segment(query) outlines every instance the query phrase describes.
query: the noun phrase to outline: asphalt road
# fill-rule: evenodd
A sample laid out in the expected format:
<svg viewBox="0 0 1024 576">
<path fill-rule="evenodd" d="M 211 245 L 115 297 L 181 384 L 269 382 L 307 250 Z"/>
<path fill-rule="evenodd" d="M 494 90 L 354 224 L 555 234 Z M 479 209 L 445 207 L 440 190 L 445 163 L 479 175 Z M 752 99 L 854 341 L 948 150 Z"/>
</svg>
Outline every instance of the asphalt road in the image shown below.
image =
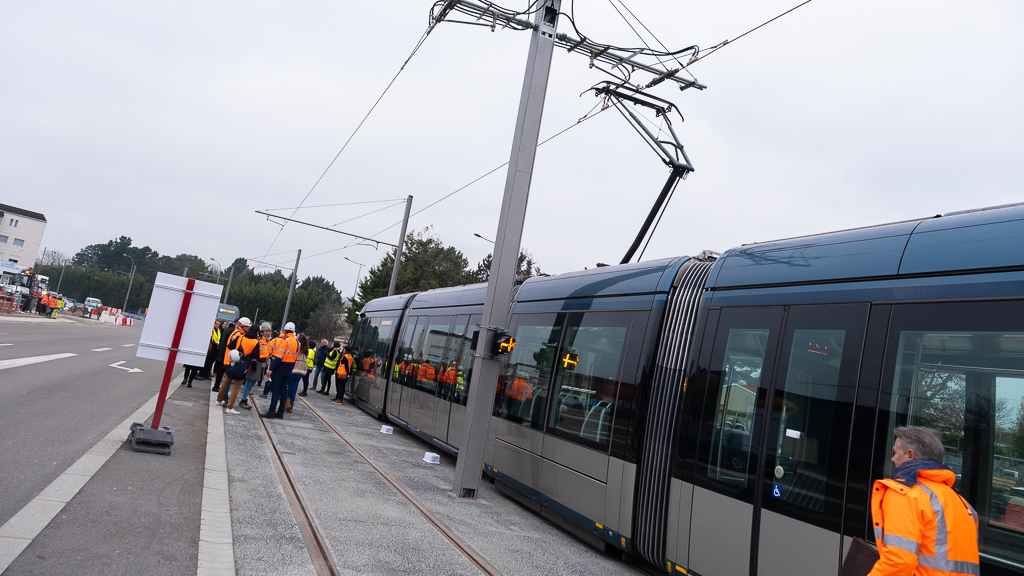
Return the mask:
<svg viewBox="0 0 1024 576">
<path fill-rule="evenodd" d="M 9 321 L 0 316 L 0 460 L 0 484 L 3 488 L 0 498 L 0 526 L 4 523 L 104 436 L 158 392 L 164 366 L 162 362 L 134 357 L 142 326 L 117 327 L 83 319 L 32 323 Z M 75 355 L 15 367 L 5 361 L 61 354 Z M 134 372 L 109 366 L 120 361 L 122 367 L 143 370 Z M 180 365 L 175 371 L 176 377 L 182 373 Z"/>
</svg>

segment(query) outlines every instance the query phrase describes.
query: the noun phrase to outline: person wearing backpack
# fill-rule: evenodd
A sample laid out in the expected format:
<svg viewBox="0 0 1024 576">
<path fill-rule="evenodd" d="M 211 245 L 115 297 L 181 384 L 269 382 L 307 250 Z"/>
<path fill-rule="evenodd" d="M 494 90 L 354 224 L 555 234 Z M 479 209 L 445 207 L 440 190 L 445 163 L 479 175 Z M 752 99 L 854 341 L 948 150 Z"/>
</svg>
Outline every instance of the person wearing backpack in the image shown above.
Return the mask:
<svg viewBox="0 0 1024 576">
<path fill-rule="evenodd" d="M 221 388 L 217 398 L 217 405 L 226 406 L 225 414 L 240 414 L 234 407 L 235 402 L 239 393 L 246 381 L 246 376 L 254 362 L 260 357 L 260 347 L 257 330 L 250 322 L 246 323 L 247 318 L 243 318 L 239 323 L 247 327 L 246 332 L 228 344 L 229 350 L 228 355 L 230 363 L 225 370 L 226 382 Z"/>
</svg>

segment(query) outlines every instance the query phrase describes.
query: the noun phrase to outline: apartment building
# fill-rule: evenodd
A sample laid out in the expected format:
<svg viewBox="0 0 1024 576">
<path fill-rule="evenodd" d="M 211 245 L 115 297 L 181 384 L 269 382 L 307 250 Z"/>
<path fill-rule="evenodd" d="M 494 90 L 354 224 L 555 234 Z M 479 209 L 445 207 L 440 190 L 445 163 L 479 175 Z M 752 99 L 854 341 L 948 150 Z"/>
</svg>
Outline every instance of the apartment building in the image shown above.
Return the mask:
<svg viewBox="0 0 1024 576">
<path fill-rule="evenodd" d="M 4 204 L 0 204 L 0 262 L 9 262 L 19 264 L 26 267 L 34 266 L 42 241 L 47 221 L 43 214 Z"/>
</svg>

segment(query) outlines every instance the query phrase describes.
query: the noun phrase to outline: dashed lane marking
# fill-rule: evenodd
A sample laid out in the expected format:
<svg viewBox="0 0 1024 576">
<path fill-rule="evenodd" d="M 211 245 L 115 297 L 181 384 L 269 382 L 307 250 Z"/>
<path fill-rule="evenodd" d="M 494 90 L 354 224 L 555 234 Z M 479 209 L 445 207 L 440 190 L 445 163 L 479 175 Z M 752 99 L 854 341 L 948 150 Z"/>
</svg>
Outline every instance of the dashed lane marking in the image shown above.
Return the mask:
<svg viewBox="0 0 1024 576">
<path fill-rule="evenodd" d="M 122 347 L 132 347 L 136 345 L 133 343 L 131 344 L 124 344 L 120 346 Z"/>
<path fill-rule="evenodd" d="M 75 353 L 62 353 L 56 354 L 30 357 L 4 360 L 0 361 L 0 370 L 34 364 L 54 360 L 77 356 Z"/>
<path fill-rule="evenodd" d="M 8 346 L 12 346 L 14 344 L 10 343 L 2 343 L 4 344 L 0 344 L 0 347 Z"/>
<path fill-rule="evenodd" d="M 109 351 L 113 349 L 114 348 L 104 347 L 102 348 L 92 349 L 93 352 L 98 352 Z"/>
</svg>

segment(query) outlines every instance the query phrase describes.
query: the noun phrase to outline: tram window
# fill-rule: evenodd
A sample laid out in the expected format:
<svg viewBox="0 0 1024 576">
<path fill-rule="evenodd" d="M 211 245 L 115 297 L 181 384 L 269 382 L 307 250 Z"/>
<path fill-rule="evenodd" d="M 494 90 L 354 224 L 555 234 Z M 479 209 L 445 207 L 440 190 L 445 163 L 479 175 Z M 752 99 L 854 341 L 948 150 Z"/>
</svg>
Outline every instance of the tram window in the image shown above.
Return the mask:
<svg viewBox="0 0 1024 576">
<path fill-rule="evenodd" d="M 553 402 L 549 417 L 548 431 L 567 440 L 596 448 L 607 448 L 612 424 L 623 351 L 633 312 L 592 312 L 570 316 L 562 346 L 558 354 L 552 391 Z"/>
<path fill-rule="evenodd" d="M 383 370 L 383 363 L 386 357 L 395 323 L 396 318 L 372 318 L 362 335 L 354 352 L 358 368 L 362 373 L 369 377 L 374 377 Z"/>
<path fill-rule="evenodd" d="M 548 386 L 556 360 L 556 355 L 565 314 L 524 314 L 519 316 L 515 333 L 516 345 L 502 373 L 496 394 L 495 415 L 539 430 L 543 428 Z"/>
<path fill-rule="evenodd" d="M 400 380 L 401 385 L 409 387 L 414 387 L 417 367 L 416 358 L 416 351 L 428 321 L 426 317 L 413 317 L 408 319 L 402 340 L 401 347 L 398 352 L 398 356 L 401 357 L 400 366 Z"/>
<path fill-rule="evenodd" d="M 450 401 L 463 374 L 459 368 L 458 355 L 465 338 L 468 316 L 459 315 L 455 318 L 455 322 L 451 331 L 444 357 L 437 371 L 438 386 L 437 388 L 438 394 L 442 399 Z"/>
<path fill-rule="evenodd" d="M 711 457 L 708 469 L 708 477 L 739 487 L 746 487 L 752 445 L 751 440 L 755 423 L 755 411 L 766 349 L 770 333 L 768 329 L 730 329 L 722 365 L 711 440 Z"/>
<path fill-rule="evenodd" d="M 358 349 L 361 349 L 361 343 L 364 339 L 365 334 L 369 325 L 370 318 L 364 316 L 358 320 L 352 334 L 351 344 Z"/>
<path fill-rule="evenodd" d="M 1019 567 L 1024 563 L 1024 332 L 992 331 L 935 331 L 901 330 L 899 334 L 895 364 L 892 370 L 892 394 L 882 400 L 889 413 L 886 446 L 879 457 L 885 457 L 885 476 L 890 475 L 894 427 L 911 425 L 935 428 L 940 432 L 946 452 L 944 462 L 956 475 L 955 488 L 978 510 L 980 518 L 979 545 L 982 557 L 1012 563 Z M 972 305 L 936 305 L 931 308 L 944 308 L 939 316 L 975 325 L 984 324 L 985 315 L 972 311 Z M 989 317 L 1019 320 L 1022 311 L 1018 308 L 1015 312 L 996 312 Z M 973 309 L 984 311 L 986 304 L 974 304 Z M 894 320 L 894 330 L 900 327 Z"/>
<path fill-rule="evenodd" d="M 478 315 L 470 316 L 468 328 L 463 338 L 463 344 L 458 359 L 455 389 L 452 399 L 453 402 L 465 406 L 467 401 L 472 372 L 473 356 L 474 351 L 471 346 L 479 329 L 478 325 L 482 318 Z"/>
<path fill-rule="evenodd" d="M 436 392 L 438 380 L 438 374 L 441 368 L 445 346 L 451 329 L 452 316 L 430 317 L 425 329 L 421 347 L 416 351 L 415 358 L 416 365 L 414 383 L 415 388 L 432 394 Z"/>
<path fill-rule="evenodd" d="M 645 353 L 644 346 L 645 338 L 652 335 L 647 334 L 650 311 L 637 311 L 633 315 L 629 336 L 624 349 L 621 374 L 614 412 L 614 416 L 610 455 L 631 463 L 638 462 L 638 453 L 642 432 L 637 432 L 639 401 L 641 388 L 639 381 L 649 381 L 650 373 L 640 374 L 642 369 L 650 370 L 652 364 L 653 348 L 649 343 L 649 348 Z"/>
</svg>

